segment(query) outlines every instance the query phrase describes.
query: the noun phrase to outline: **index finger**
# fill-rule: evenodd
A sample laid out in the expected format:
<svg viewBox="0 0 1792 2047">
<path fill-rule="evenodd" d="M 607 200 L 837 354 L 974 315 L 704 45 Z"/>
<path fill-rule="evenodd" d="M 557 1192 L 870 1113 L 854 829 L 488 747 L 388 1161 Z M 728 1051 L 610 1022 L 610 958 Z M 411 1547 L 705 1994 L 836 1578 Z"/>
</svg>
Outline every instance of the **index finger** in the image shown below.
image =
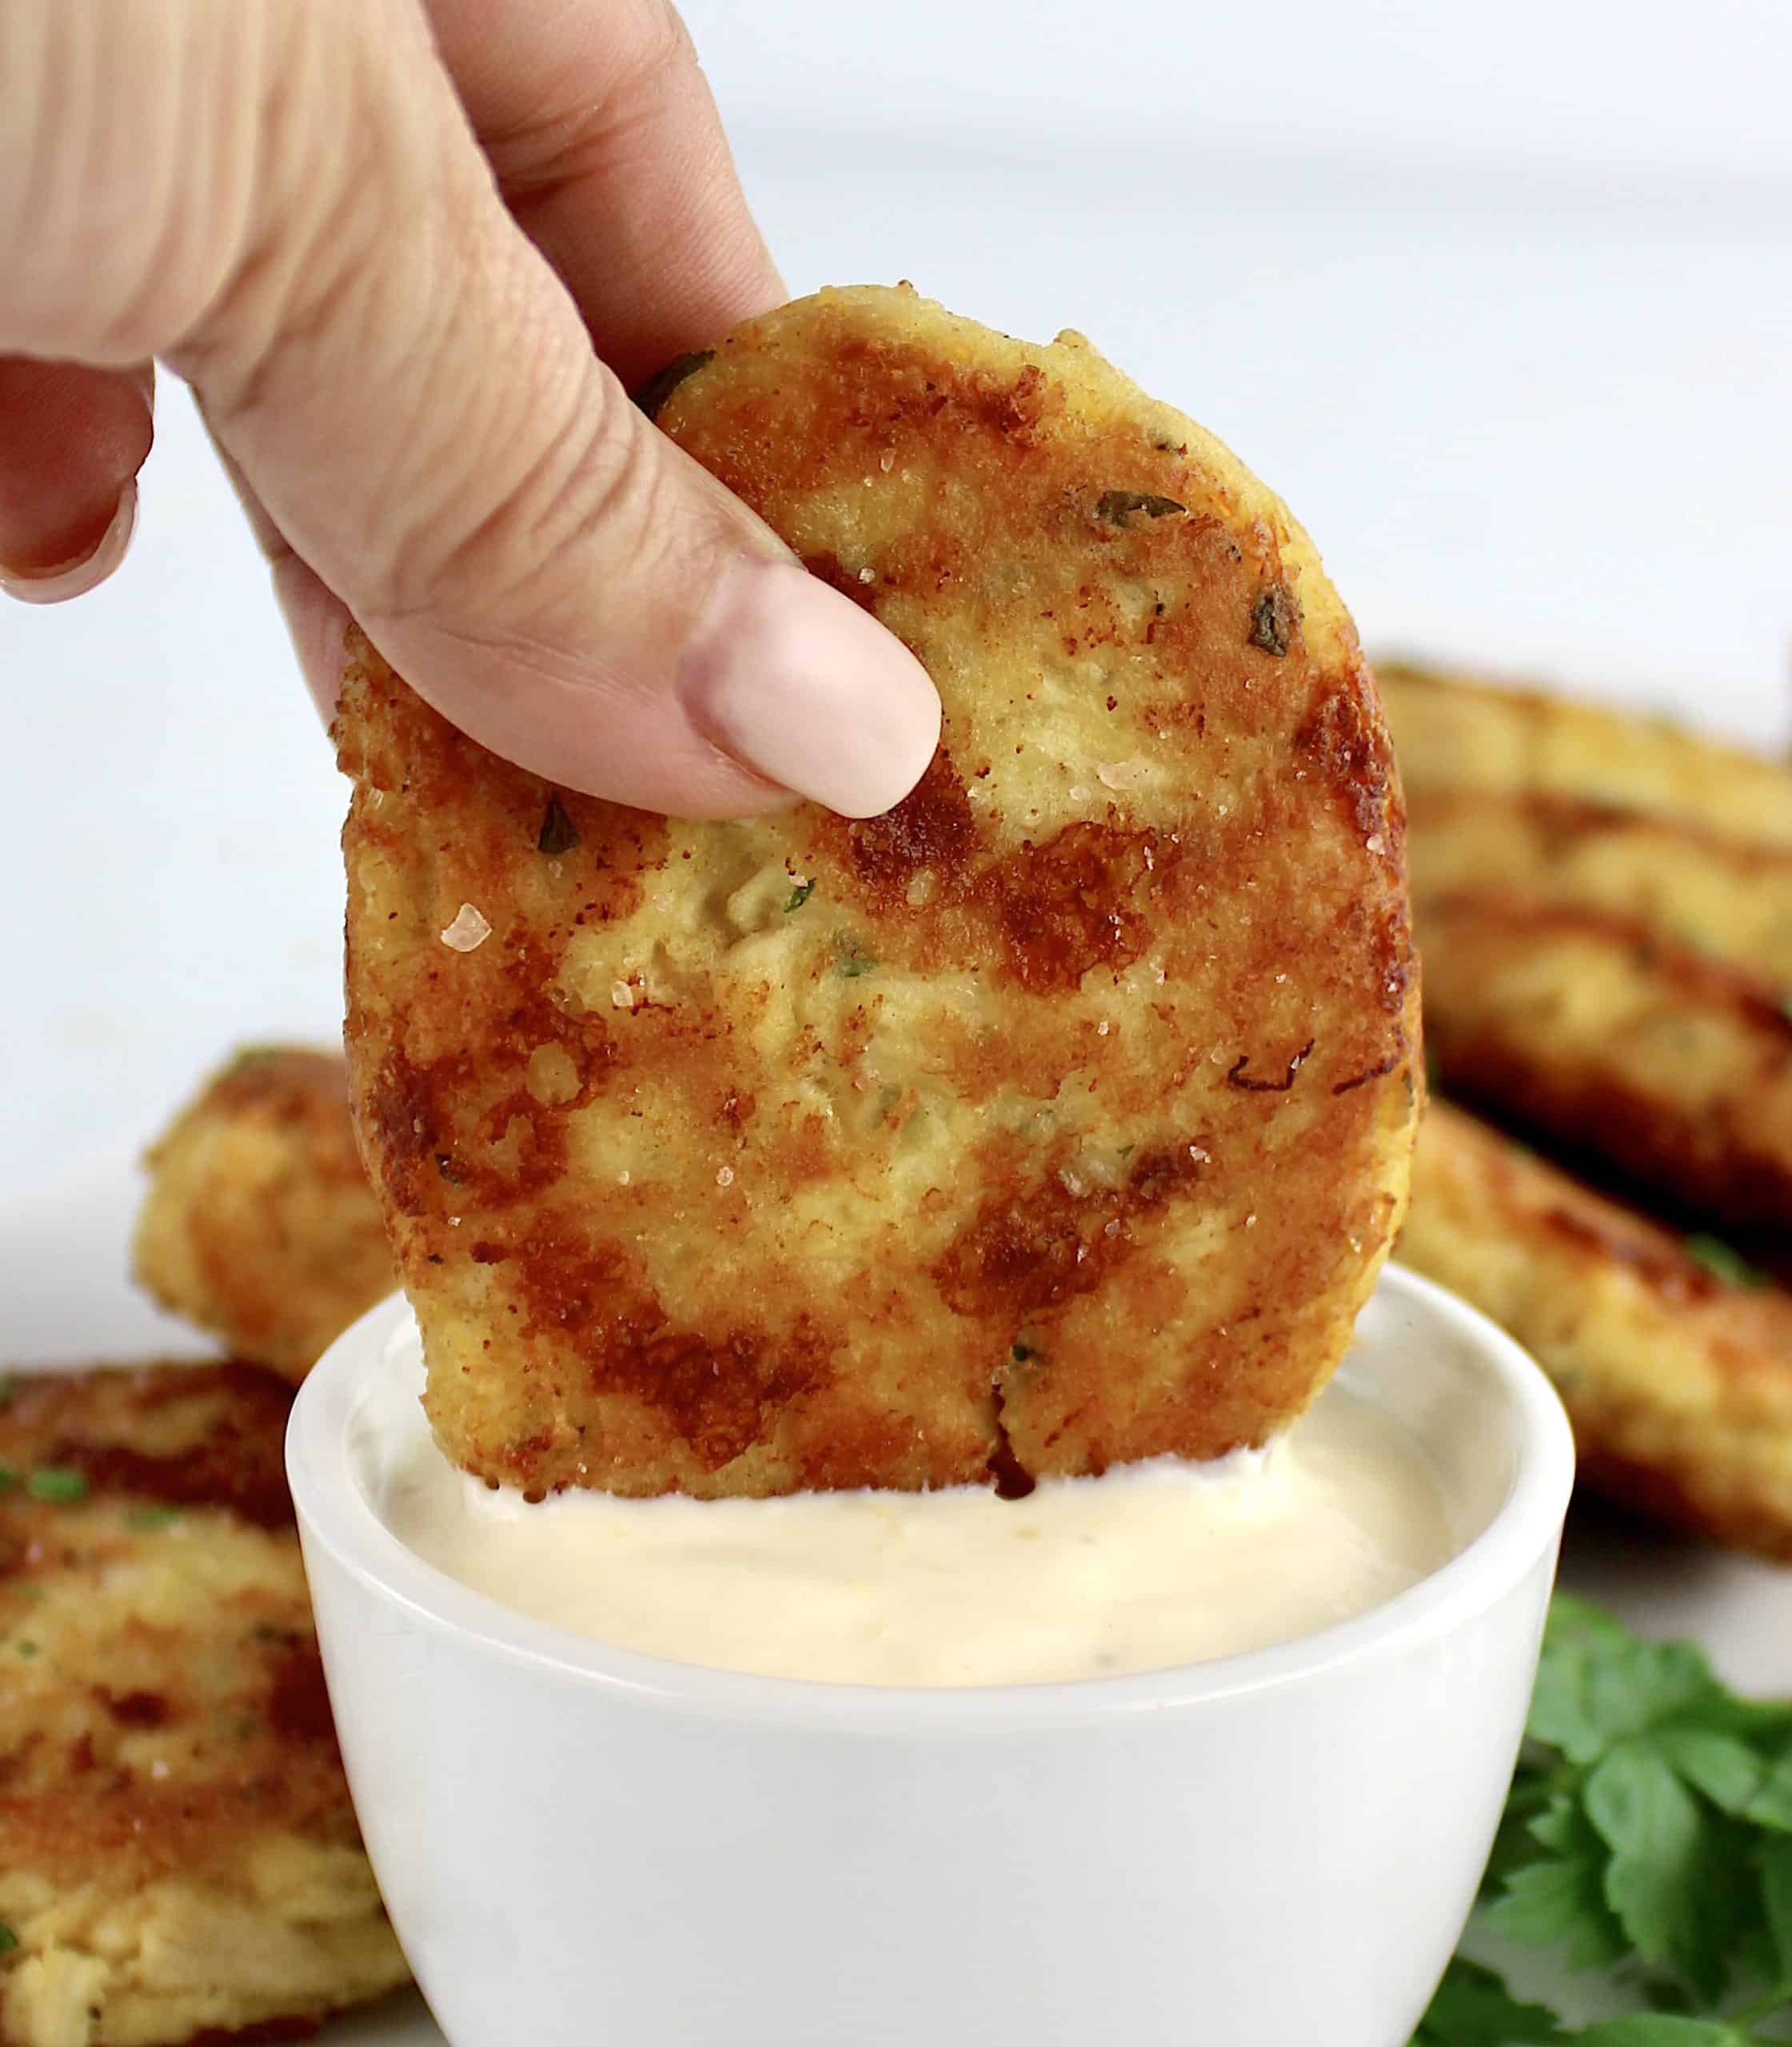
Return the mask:
<svg viewBox="0 0 1792 2047">
<path fill-rule="evenodd" d="M 742 193 L 718 114 L 687 30 L 669 0 L 426 0 L 441 53 L 514 217 L 560 275 L 577 302 L 600 354 L 631 388 L 682 353 L 712 341 L 740 320 L 782 302 L 786 293 Z"/>
</svg>

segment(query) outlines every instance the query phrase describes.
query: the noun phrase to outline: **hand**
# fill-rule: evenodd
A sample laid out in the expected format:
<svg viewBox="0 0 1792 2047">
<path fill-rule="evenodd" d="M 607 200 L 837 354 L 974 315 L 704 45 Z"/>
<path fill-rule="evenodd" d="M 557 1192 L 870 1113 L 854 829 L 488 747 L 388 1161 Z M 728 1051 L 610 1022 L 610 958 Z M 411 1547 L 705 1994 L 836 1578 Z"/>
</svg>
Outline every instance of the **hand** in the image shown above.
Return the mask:
<svg viewBox="0 0 1792 2047">
<path fill-rule="evenodd" d="M 350 613 L 414 687 L 484 744 L 568 786 L 680 815 L 748 816 L 806 795 L 852 815 L 885 809 L 916 780 L 937 739 L 939 703 L 920 666 L 866 614 L 800 569 L 770 531 L 641 417 L 625 393 L 663 364 L 782 297 L 683 26 L 665 0 L 8 0 L 0 8 L 0 586 L 50 601 L 93 586 L 122 558 L 150 437 L 154 358 L 190 381 L 267 552 L 303 666 L 328 708 Z"/>
</svg>

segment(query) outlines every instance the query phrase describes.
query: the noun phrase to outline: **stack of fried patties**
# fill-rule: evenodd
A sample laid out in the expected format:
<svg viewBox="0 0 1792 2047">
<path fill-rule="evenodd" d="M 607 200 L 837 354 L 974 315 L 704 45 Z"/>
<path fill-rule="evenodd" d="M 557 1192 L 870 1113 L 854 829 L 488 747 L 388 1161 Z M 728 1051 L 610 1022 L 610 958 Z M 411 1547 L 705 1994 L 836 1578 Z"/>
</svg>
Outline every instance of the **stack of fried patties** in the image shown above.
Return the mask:
<svg viewBox="0 0 1792 2047">
<path fill-rule="evenodd" d="M 1713 744 L 1659 721 L 1624 717 L 1541 694 L 1387 663 L 1378 670 L 1406 781 L 1427 1039 L 1439 1091 L 1421 1135 L 1411 1213 L 1399 1255 L 1486 1311 L 1534 1352 L 1555 1381 L 1574 1420 L 1586 1486 L 1719 1541 L 1792 1559 L 1792 772 L 1776 762 Z"/>
<path fill-rule="evenodd" d="M 296 2038 L 328 2013 L 388 1991 L 407 1974 L 360 1842 L 334 1737 L 282 1465 L 283 1434 L 293 1385 L 334 1332 L 393 1285 L 380 1226 L 353 1151 L 340 1059 L 311 1053 L 245 1053 L 214 1080 L 156 1148 L 138 1249 L 138 1273 L 168 1304 L 222 1335 L 234 1355 L 226 1360 L 0 1377 L 0 2040 L 8 2047 L 162 2047 L 225 2037 Z"/>
</svg>

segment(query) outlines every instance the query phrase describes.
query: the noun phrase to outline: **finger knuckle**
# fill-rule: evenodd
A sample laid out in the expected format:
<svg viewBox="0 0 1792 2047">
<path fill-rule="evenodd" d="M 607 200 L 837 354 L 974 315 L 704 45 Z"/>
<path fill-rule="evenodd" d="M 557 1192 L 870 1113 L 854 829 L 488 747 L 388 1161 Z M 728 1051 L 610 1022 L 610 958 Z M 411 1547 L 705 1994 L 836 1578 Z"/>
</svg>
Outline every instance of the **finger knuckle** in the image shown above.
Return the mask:
<svg viewBox="0 0 1792 2047">
<path fill-rule="evenodd" d="M 619 579 L 635 573 L 668 515 L 664 464 L 614 379 L 593 361 L 557 417 L 537 408 L 525 421 L 499 408 L 462 446 L 450 467 L 437 467 L 433 487 L 412 497 L 409 510 L 393 525 L 373 603 L 383 617 L 405 618 L 476 608 L 501 628 L 526 621 L 546 632 L 566 615 L 588 617 L 603 599 L 593 589 L 594 573 Z"/>
</svg>

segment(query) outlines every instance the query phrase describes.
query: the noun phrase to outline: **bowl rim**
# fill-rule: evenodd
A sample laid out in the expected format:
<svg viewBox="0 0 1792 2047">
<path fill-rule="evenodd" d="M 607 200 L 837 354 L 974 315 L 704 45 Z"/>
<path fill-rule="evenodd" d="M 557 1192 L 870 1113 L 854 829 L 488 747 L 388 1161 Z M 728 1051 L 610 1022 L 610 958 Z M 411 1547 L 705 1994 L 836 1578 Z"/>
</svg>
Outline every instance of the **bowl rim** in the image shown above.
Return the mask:
<svg viewBox="0 0 1792 2047">
<path fill-rule="evenodd" d="M 657 1709 L 702 1718 L 870 1731 L 1008 1734 L 1025 1729 L 1187 1708 L 1308 1682 L 1347 1665 L 1407 1650 L 1467 1624 L 1511 1590 L 1559 1546 L 1574 1474 L 1574 1447 L 1567 1417 L 1553 1385 L 1526 1351 L 1491 1321 L 1437 1285 L 1392 1263 L 1384 1265 L 1375 1289 L 1439 1331 L 1451 1331 L 1494 1381 L 1516 1424 L 1516 1464 L 1506 1497 L 1484 1526 L 1436 1570 L 1366 1613 L 1279 1644 L 1167 1670 L 1049 1682 L 957 1687 L 864 1685 L 733 1671 L 613 1646 L 516 1611 L 462 1584 L 413 1552 L 381 1522 L 355 1478 L 350 1427 L 369 1375 L 385 1367 L 389 1343 L 412 1313 L 401 1294 L 387 1298 L 340 1335 L 301 1384 L 293 1406 L 285 1446 L 288 1477 L 308 1564 L 319 1552 L 384 1605 L 461 1651 Z"/>
</svg>

